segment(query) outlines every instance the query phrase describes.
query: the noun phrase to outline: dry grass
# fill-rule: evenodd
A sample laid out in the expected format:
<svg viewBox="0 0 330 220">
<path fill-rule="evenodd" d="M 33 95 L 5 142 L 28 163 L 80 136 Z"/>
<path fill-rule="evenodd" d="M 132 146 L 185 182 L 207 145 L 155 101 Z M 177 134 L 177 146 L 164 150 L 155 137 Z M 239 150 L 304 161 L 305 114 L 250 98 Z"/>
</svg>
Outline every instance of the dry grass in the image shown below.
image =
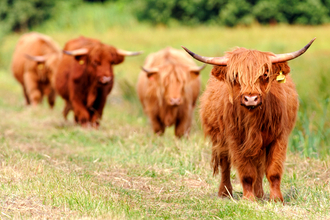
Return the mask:
<svg viewBox="0 0 330 220">
<path fill-rule="evenodd" d="M 15 194 L 10 197 L 1 198 L 2 202 L 0 212 L 1 210 L 1 215 L 0 215 L 2 219 L 16 219 L 20 218 L 35 219 L 71 219 L 78 214 L 66 208 L 60 208 L 44 205 L 42 201 L 38 198 L 33 197 L 23 198 L 15 197 Z"/>
</svg>

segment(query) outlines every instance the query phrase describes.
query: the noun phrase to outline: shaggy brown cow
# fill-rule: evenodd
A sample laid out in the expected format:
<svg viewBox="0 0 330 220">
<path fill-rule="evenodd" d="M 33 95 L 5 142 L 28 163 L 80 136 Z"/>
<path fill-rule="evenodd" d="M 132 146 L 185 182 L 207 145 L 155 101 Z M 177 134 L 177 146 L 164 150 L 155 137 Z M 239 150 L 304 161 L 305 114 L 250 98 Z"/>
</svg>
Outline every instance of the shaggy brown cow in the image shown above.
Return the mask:
<svg viewBox="0 0 330 220">
<path fill-rule="evenodd" d="M 70 110 L 74 110 L 75 121 L 79 123 L 83 126 L 91 125 L 95 127 L 98 127 L 106 101 L 107 96 L 112 89 L 114 81 L 113 66 L 124 61 L 125 56 L 131 56 L 140 54 L 140 52 L 130 52 L 118 49 L 112 46 L 106 45 L 95 39 L 80 37 L 79 38 L 73 39 L 67 42 L 64 48 L 64 54 L 59 66 L 56 76 L 55 83 L 56 89 L 66 103 L 63 112 L 65 119 Z"/>
<path fill-rule="evenodd" d="M 209 81 L 205 92 L 201 98 L 201 108 L 200 113 L 205 134 L 211 137 L 213 146 L 212 151 L 212 159 L 214 174 L 219 173 L 218 168 L 221 167 L 221 180 L 218 194 L 220 197 L 232 195 L 232 186 L 230 180 L 230 170 L 232 165 L 237 168 L 240 180 L 243 187 L 243 198 L 253 200 L 257 197 L 262 198 L 264 194 L 262 180 L 265 173 L 270 185 L 270 199 L 283 201 L 280 185 L 283 172 L 289 135 L 294 126 L 298 108 L 298 100 L 294 83 L 289 75 L 290 69 L 286 61 L 296 58 L 305 52 L 312 43 L 314 39 L 301 50 L 292 53 L 276 55 L 272 53 L 238 48 L 228 53 L 223 57 L 210 58 L 197 55 L 186 49 L 193 57 L 203 62 L 215 65 L 212 71 L 212 76 Z"/>
<path fill-rule="evenodd" d="M 192 120 L 193 112 L 200 88 L 200 80 L 199 73 L 205 66 L 198 67 L 190 57 L 186 53 L 169 47 L 149 55 L 146 60 L 138 79 L 137 91 L 144 110 L 151 121 L 154 132 L 160 134 L 164 133 L 165 127 L 175 124 L 175 134 L 177 137 L 181 137 L 189 132 Z"/>
<path fill-rule="evenodd" d="M 25 34 L 19 39 L 14 52 L 11 66 L 13 74 L 17 80 L 21 83 L 26 101 L 26 104 L 30 104 L 35 105 L 41 102 L 43 95 L 47 95 L 49 105 L 53 108 L 55 100 L 55 92 L 53 82 L 53 77 L 57 68 L 60 58 L 61 60 L 62 53 L 57 43 L 53 41 L 50 37 L 39 33 L 32 32 L 32 33 Z"/>
</svg>

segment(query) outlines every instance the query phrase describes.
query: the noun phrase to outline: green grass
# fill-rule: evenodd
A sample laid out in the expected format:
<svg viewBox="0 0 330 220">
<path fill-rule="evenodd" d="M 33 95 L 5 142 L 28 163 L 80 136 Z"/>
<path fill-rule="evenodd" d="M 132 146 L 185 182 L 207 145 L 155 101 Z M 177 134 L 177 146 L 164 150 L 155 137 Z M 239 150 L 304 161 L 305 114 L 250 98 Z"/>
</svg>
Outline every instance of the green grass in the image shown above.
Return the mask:
<svg viewBox="0 0 330 220">
<path fill-rule="evenodd" d="M 241 200 L 242 190 L 234 170 L 232 174 L 234 190 L 234 200 L 217 198 L 218 177 L 214 178 L 209 164 L 210 158 L 210 146 L 196 123 L 189 139 L 177 140 L 173 134 L 173 129 L 169 129 L 163 137 L 158 137 L 152 134 L 147 121 L 140 111 L 138 105 L 124 101 L 118 104 L 115 95 L 111 95 L 99 130 L 83 129 L 70 122 L 65 122 L 61 117 L 63 102 L 59 99 L 55 109 L 51 110 L 45 104 L 36 108 L 27 108 L 23 106 L 19 88 L 8 73 L 1 71 L 0 78 L 1 88 L 7 86 L 12 89 L 1 90 L 2 101 L 0 108 L 2 119 L 0 123 L 0 179 L 1 217 L 5 219 L 16 218 L 61 218 L 142 219 L 189 219 L 284 219 L 329 218 L 329 199 L 330 195 L 329 180 L 329 156 L 323 161 L 315 159 L 304 159 L 294 154 L 289 153 L 282 188 L 287 204 L 283 205 L 264 201 L 254 203 Z M 264 180 L 265 188 L 269 194 L 268 182 Z"/>
<path fill-rule="evenodd" d="M 50 110 L 45 102 L 36 108 L 25 107 L 20 86 L 11 75 L 9 67 L 12 53 L 16 43 L 21 34 L 14 33 L 4 37 L 0 48 L 0 218 L 7 219 L 27 218 L 74 219 L 80 218 L 93 219 L 279 219 L 330 219 L 330 180 L 329 163 L 330 141 L 329 103 L 330 64 L 328 60 L 330 53 L 330 44 L 327 37 L 330 33 L 329 26 L 309 27 L 287 26 L 265 27 L 255 26 L 251 28 L 191 27 L 153 27 L 143 24 L 138 24 L 132 17 L 126 20 L 121 8 L 110 8 L 102 6 L 94 6 L 88 10 L 82 6 L 72 13 L 70 19 L 76 18 L 71 27 L 67 25 L 66 20 L 52 20 L 34 30 L 51 35 L 62 47 L 68 39 L 82 35 L 101 39 L 104 42 L 126 50 L 143 50 L 144 54 L 137 57 L 128 57 L 124 63 L 115 67 L 116 83 L 114 89 L 109 96 L 99 130 L 83 129 L 73 124 L 72 112 L 67 123 L 62 117 L 63 102 L 58 96 L 54 110 Z M 301 101 L 296 127 L 291 137 L 282 187 L 286 205 L 266 201 L 250 202 L 241 200 L 242 189 L 235 171 L 232 172 L 234 199 L 220 199 L 216 196 L 220 177 L 213 177 L 210 165 L 211 146 L 208 139 L 204 138 L 200 125 L 200 121 L 196 112 L 190 138 L 178 140 L 174 136 L 174 128 L 168 128 L 164 136 L 160 137 L 154 135 L 137 99 L 134 89 L 140 67 L 148 54 L 168 46 L 179 48 L 183 45 L 200 54 L 207 56 L 220 56 L 235 46 L 239 46 L 278 53 L 293 51 L 299 49 L 309 42 L 314 36 L 318 38 L 304 56 L 290 62 L 292 73 Z M 117 23 L 98 24 L 92 16 L 106 18 L 108 10 L 113 10 L 113 14 L 121 17 Z M 203 89 L 205 87 L 211 68 L 209 65 L 202 73 Z M 269 196 L 268 183 L 264 179 L 264 187 Z"/>
</svg>

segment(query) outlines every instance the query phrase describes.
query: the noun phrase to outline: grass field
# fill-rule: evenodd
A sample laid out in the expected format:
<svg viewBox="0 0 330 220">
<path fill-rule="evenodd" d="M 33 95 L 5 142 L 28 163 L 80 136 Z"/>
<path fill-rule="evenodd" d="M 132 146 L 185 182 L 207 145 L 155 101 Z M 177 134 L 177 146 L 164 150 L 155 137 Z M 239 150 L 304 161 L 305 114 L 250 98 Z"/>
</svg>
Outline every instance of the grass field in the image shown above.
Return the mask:
<svg viewBox="0 0 330 220">
<path fill-rule="evenodd" d="M 70 219 L 210 219 L 330 219 L 330 137 L 329 107 L 330 85 L 330 43 L 328 39 L 330 32 L 330 26 L 308 27 L 289 26 L 238 28 L 231 29 L 219 27 L 152 27 L 129 20 L 120 19 L 126 26 L 112 25 L 100 27 L 86 20 L 85 24 L 72 28 L 52 21 L 34 30 L 50 35 L 62 46 L 69 39 L 82 35 L 98 38 L 105 42 L 126 50 L 144 51 L 143 56 L 127 58 L 124 63 L 115 67 L 116 82 L 114 90 L 109 96 L 99 130 L 83 129 L 73 123 L 71 114 L 67 123 L 62 117 L 63 102 L 58 96 L 55 108 L 51 111 L 46 104 L 33 108 L 24 106 L 23 97 L 20 86 L 12 77 L 9 68 L 12 52 L 20 34 L 11 34 L 3 38 L 0 50 L 0 219 L 48 218 L 53 219 L 65 218 Z M 242 189 L 234 170 L 232 174 L 234 193 L 234 199 L 220 199 L 216 196 L 220 177 L 213 177 L 210 162 L 211 147 L 209 141 L 203 136 L 197 111 L 190 138 L 177 140 L 174 136 L 174 129 L 169 128 L 161 138 L 152 134 L 148 121 L 144 115 L 134 93 L 134 89 L 140 67 L 148 54 L 168 46 L 178 48 L 183 45 L 200 54 L 207 56 L 221 56 L 226 51 L 239 46 L 277 53 L 283 53 L 298 50 L 310 41 L 313 37 L 317 37 L 316 41 L 302 57 L 290 62 L 292 73 L 301 101 L 297 125 L 291 137 L 282 186 L 286 205 L 266 201 L 250 202 L 242 200 Z M 202 73 L 203 89 L 205 87 L 211 68 L 209 65 Z M 264 179 L 264 187 L 269 196 L 268 182 Z"/>
</svg>

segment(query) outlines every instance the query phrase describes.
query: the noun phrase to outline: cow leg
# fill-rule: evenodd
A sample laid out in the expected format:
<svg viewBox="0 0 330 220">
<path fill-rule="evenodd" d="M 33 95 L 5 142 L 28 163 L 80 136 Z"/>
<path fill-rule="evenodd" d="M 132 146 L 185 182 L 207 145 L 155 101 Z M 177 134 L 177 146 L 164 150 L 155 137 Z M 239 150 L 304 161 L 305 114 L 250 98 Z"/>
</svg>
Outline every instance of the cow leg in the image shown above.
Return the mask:
<svg viewBox="0 0 330 220">
<path fill-rule="evenodd" d="M 100 123 L 101 116 L 103 109 L 101 111 L 98 109 L 94 109 L 93 113 L 92 111 L 91 123 L 94 128 L 98 128 Z"/>
<path fill-rule="evenodd" d="M 253 161 L 248 158 L 237 158 L 236 160 L 239 164 L 238 165 L 238 171 L 241 183 L 243 187 L 243 199 L 254 200 L 255 200 L 255 197 L 253 191 L 257 178 L 257 169 Z M 234 157 L 233 160 L 235 160 L 236 159 Z"/>
<path fill-rule="evenodd" d="M 42 95 L 39 89 L 38 84 L 38 79 L 37 75 L 32 72 L 25 72 L 23 78 L 24 76 L 24 83 L 26 86 L 26 91 L 30 101 L 32 105 L 37 105 L 41 100 Z"/>
<path fill-rule="evenodd" d="M 270 184 L 270 200 L 279 201 L 284 202 L 283 197 L 280 189 L 280 185 L 283 172 L 284 168 L 284 163 L 286 156 L 287 141 L 277 140 L 269 147 L 267 154 L 266 171 L 266 176 Z"/>
<path fill-rule="evenodd" d="M 23 91 L 26 103 L 26 105 L 30 105 L 30 101 L 27 93 L 26 88 L 27 87 L 23 86 Z"/>
<path fill-rule="evenodd" d="M 263 186 L 263 178 L 265 171 L 265 160 L 264 162 L 265 155 L 263 155 L 263 157 L 259 164 L 258 163 L 257 170 L 257 177 L 256 181 L 254 185 L 254 194 L 257 198 L 262 199 L 264 195 Z"/>
<path fill-rule="evenodd" d="M 176 137 L 180 138 L 181 137 L 185 135 L 188 135 L 190 130 L 192 119 L 192 113 L 190 112 L 185 112 L 187 113 L 179 116 L 176 122 L 175 129 L 175 133 Z"/>
<path fill-rule="evenodd" d="M 93 127 L 98 128 L 100 122 L 99 122 L 102 116 L 104 107 L 105 107 L 107 96 L 109 92 L 107 91 L 110 89 L 106 88 L 102 88 L 98 90 L 98 93 L 96 98 L 93 104 L 93 112 L 92 116 L 91 121 Z"/>
<path fill-rule="evenodd" d="M 186 120 L 182 120 L 178 119 L 175 126 L 175 133 L 176 137 L 181 138 L 182 136 L 186 134 L 186 128 L 187 124 Z"/>
<path fill-rule="evenodd" d="M 225 156 L 220 158 L 221 174 L 221 180 L 219 188 L 218 195 L 220 197 L 227 197 L 232 196 L 232 187 L 230 179 L 230 173 L 231 165 L 227 155 Z"/>
<path fill-rule="evenodd" d="M 78 101 L 74 101 L 73 100 L 72 105 L 74 111 L 75 117 L 76 122 L 80 123 L 83 127 L 87 127 L 89 125 L 90 119 L 90 115 L 88 111 L 84 105 Z"/>
<path fill-rule="evenodd" d="M 48 104 L 49 104 L 51 108 L 53 108 L 55 103 L 56 93 L 54 89 L 52 88 L 51 88 L 49 93 L 48 96 Z"/>
<path fill-rule="evenodd" d="M 165 131 L 165 127 L 164 125 L 157 116 L 153 116 L 152 118 L 151 116 L 151 121 L 153 129 L 155 134 L 162 135 Z"/>
<path fill-rule="evenodd" d="M 67 116 L 70 111 L 71 109 L 72 111 L 72 106 L 70 102 L 69 101 L 65 101 L 65 106 L 63 110 L 63 115 L 65 119 L 66 120 L 67 120 Z"/>
</svg>

